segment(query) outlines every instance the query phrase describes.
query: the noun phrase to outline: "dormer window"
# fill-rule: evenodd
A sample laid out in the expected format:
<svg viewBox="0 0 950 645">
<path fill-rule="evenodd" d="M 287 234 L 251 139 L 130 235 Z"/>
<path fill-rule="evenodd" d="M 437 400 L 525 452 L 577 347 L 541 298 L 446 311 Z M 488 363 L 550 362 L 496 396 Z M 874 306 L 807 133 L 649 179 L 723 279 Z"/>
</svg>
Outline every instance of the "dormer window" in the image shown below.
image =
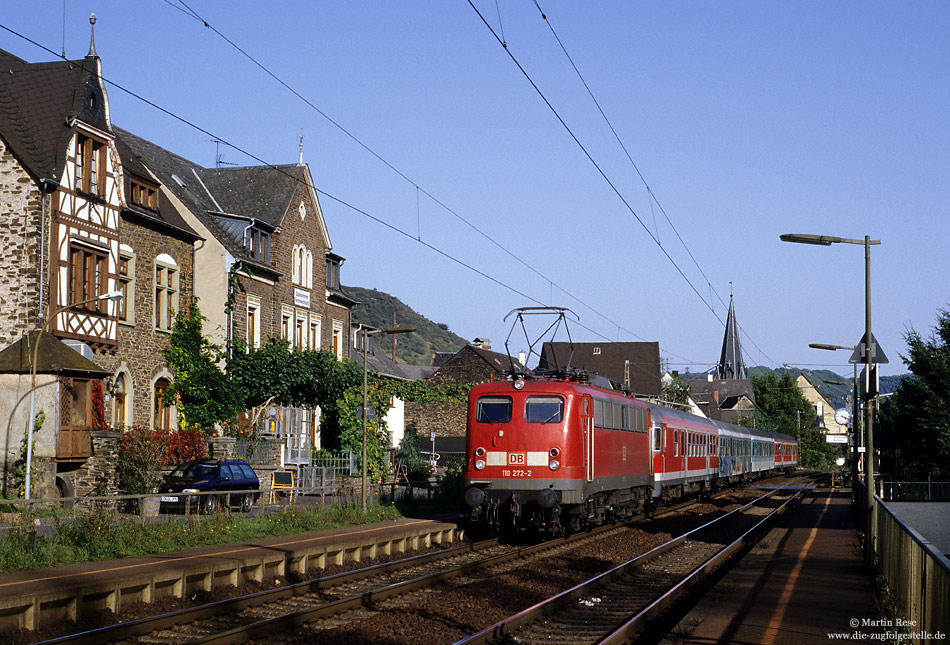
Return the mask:
<svg viewBox="0 0 950 645">
<path fill-rule="evenodd" d="M 158 202 L 158 193 L 156 188 L 131 179 L 131 200 L 133 204 L 149 210 L 157 210 Z"/>
<path fill-rule="evenodd" d="M 263 230 L 252 227 L 246 232 L 246 248 L 250 256 L 255 260 L 266 264 L 270 262 L 270 235 Z"/>
<path fill-rule="evenodd" d="M 76 145 L 75 174 L 75 190 L 93 195 L 102 195 L 104 191 L 104 182 L 106 157 L 104 143 L 85 135 L 77 134 Z"/>
<path fill-rule="evenodd" d="M 336 256 L 328 255 L 326 264 L 327 266 L 327 286 L 329 289 L 339 291 L 340 289 L 340 271 L 342 263 L 341 259 Z"/>
</svg>

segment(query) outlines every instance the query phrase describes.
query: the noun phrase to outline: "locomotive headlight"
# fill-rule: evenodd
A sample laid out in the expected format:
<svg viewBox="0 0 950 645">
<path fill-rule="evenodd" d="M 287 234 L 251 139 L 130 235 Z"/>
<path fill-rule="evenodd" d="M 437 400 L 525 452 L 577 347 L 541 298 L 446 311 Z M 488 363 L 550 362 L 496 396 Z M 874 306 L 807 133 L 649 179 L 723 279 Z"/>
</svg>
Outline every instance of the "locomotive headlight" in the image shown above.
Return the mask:
<svg viewBox="0 0 950 645">
<path fill-rule="evenodd" d="M 484 448 L 482 447 L 478 447 L 474 452 L 475 456 L 481 458 L 485 456 L 486 452 Z"/>
<path fill-rule="evenodd" d="M 558 457 L 560 452 L 558 448 L 554 447 L 549 450 L 549 454 L 551 458 L 556 458 Z"/>
<path fill-rule="evenodd" d="M 513 386 L 516 390 L 521 390 L 523 389 L 525 385 L 525 381 L 524 380 L 519 378 L 514 381 Z"/>
<path fill-rule="evenodd" d="M 560 464 L 557 460 L 552 459 L 549 463 L 549 468 L 553 471 L 557 470 L 558 469 Z"/>
<path fill-rule="evenodd" d="M 476 470 L 481 470 L 485 468 L 486 464 L 485 460 L 479 459 L 477 461 L 476 459 L 474 466 Z"/>
</svg>

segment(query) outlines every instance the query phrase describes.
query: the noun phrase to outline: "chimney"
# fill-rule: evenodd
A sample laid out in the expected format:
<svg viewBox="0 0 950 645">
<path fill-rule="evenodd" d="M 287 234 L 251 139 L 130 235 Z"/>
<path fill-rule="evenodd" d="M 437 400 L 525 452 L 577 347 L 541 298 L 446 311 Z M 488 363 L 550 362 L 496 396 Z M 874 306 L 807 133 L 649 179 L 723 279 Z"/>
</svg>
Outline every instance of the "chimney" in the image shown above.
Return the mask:
<svg viewBox="0 0 950 645">
<path fill-rule="evenodd" d="M 486 350 L 491 350 L 491 343 L 490 339 L 484 338 L 477 338 L 472 341 L 472 344 L 476 347 Z"/>
</svg>

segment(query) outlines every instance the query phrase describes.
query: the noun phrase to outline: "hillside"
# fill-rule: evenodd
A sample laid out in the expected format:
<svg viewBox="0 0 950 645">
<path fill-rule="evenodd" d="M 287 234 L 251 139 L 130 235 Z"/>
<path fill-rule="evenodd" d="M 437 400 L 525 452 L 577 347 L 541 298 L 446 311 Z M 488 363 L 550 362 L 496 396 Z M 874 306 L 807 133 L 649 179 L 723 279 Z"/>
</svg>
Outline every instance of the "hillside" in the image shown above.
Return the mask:
<svg viewBox="0 0 950 645">
<path fill-rule="evenodd" d="M 450 331 L 447 324 L 432 322 L 392 295 L 372 289 L 357 287 L 345 286 L 344 290 L 351 297 L 360 303 L 353 308 L 352 321 L 380 328 L 403 327 L 414 327 L 416 332 L 396 335 L 396 359 L 398 363 L 417 365 L 431 365 L 436 352 L 456 352 L 466 344 L 465 340 Z M 377 348 L 389 348 L 391 340 L 387 337 L 377 339 Z"/>
<path fill-rule="evenodd" d="M 818 383 L 821 393 L 832 403 L 835 408 L 850 407 L 849 398 L 853 389 L 853 373 L 846 376 L 840 375 L 829 370 L 813 370 L 789 367 L 788 371 L 794 376 L 800 372 L 808 376 L 813 383 Z M 884 394 L 892 392 L 898 387 L 902 379 L 910 374 L 897 376 L 880 376 L 880 393 Z M 768 368 L 760 367 L 749 368 L 750 375 L 773 371 Z M 829 383 L 827 381 L 836 381 L 844 384 Z M 773 370 L 779 374 L 784 370 Z"/>
</svg>

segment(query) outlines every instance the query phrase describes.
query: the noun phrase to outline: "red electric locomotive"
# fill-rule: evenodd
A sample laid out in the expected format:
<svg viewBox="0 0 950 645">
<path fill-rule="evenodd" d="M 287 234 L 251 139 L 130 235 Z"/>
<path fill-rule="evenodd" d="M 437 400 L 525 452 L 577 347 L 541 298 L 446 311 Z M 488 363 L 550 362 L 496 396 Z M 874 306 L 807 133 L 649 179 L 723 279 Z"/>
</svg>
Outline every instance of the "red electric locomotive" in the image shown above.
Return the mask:
<svg viewBox="0 0 950 645">
<path fill-rule="evenodd" d="M 797 442 L 790 436 L 722 423 L 637 399 L 614 389 L 606 378 L 565 368 L 546 375 L 513 372 L 501 380 L 475 386 L 469 395 L 467 425 L 467 459 L 463 474 L 463 510 L 473 526 L 492 532 L 518 527 L 536 528 L 558 534 L 626 517 L 690 493 L 710 490 L 779 470 L 789 470 L 797 466 Z M 517 310 L 521 322 L 523 313 L 546 307 Z"/>
<path fill-rule="evenodd" d="M 615 516 L 624 517 L 644 508 L 651 499 L 652 486 L 649 431 L 650 415 L 647 404 L 619 393 L 571 380 L 518 378 L 475 386 L 469 397 L 467 449 L 464 499 L 472 519 L 494 529 L 503 526 L 526 525 L 549 528 L 558 533 L 565 526 L 578 530 L 585 522 L 600 523 Z"/>
</svg>

